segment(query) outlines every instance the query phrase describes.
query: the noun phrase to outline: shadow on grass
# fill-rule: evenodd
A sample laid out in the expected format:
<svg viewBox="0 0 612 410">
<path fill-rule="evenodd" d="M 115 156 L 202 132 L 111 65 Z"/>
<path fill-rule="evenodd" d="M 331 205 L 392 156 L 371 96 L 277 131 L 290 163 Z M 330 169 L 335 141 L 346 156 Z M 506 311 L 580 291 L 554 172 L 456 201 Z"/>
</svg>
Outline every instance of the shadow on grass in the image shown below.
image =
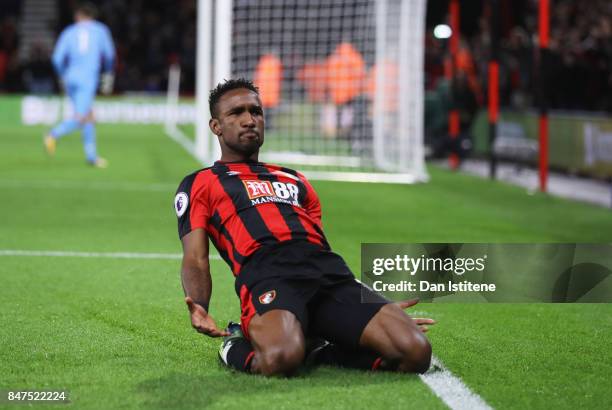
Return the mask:
<svg viewBox="0 0 612 410">
<path fill-rule="evenodd" d="M 419 383 L 418 376 L 384 372 L 376 373 L 363 371 L 325 367 L 301 371 L 297 376 L 290 378 L 268 378 L 261 376 L 244 374 L 219 368 L 213 370 L 214 374 L 202 375 L 179 373 L 171 373 L 158 378 L 146 380 L 137 386 L 137 393 L 143 396 L 144 405 L 148 408 L 205 408 L 221 401 L 228 405 L 234 400 L 242 402 L 247 398 L 254 407 L 267 401 L 282 398 L 285 394 L 296 400 L 323 395 L 333 398 L 340 398 L 345 394 L 352 397 L 356 390 L 365 387 L 374 388 L 382 394 L 387 393 L 389 384 L 401 383 L 405 386 L 412 383 Z M 285 406 L 291 407 L 291 403 L 284 403 Z M 275 407 L 281 404 L 277 400 Z M 266 394 L 260 398 L 256 396 Z"/>
</svg>

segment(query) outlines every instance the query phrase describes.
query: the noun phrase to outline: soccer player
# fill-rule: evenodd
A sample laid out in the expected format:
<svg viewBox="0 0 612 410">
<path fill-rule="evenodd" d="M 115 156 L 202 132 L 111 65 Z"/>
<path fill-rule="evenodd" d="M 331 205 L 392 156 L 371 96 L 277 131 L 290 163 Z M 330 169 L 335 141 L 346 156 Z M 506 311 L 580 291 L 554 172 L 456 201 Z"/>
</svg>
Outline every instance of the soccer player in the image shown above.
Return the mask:
<svg viewBox="0 0 612 410">
<path fill-rule="evenodd" d="M 98 156 L 96 145 L 96 134 L 92 107 L 98 85 L 101 69 L 102 71 L 101 91 L 106 94 L 112 92 L 113 80 L 112 70 L 115 56 L 115 50 L 110 32 L 106 25 L 94 20 L 97 14 L 95 6 L 85 2 L 75 9 L 75 23 L 65 28 L 61 34 L 53 52 L 52 61 L 66 92 L 72 103 L 74 111 L 74 117 L 65 120 L 53 128 L 44 138 L 44 143 L 47 153 L 52 156 L 55 152 L 57 140 L 63 136 L 76 130 L 81 130 L 86 159 L 89 164 L 96 167 L 103 168 L 107 167 L 107 160 Z"/>
<path fill-rule="evenodd" d="M 197 331 L 212 337 L 224 337 L 219 354 L 223 364 L 238 370 L 266 375 L 291 375 L 304 362 L 336 364 L 355 368 L 396 370 L 403 372 L 425 372 L 430 365 L 431 347 L 423 332 L 433 319 L 412 319 L 402 310 L 417 302 L 391 303 L 357 281 L 341 257 L 332 252 L 322 229 L 320 204 L 316 192 L 304 175 L 291 169 L 258 161 L 258 152 L 264 141 L 264 120 L 262 104 L 257 89 L 250 81 L 238 79 L 225 81 L 210 93 L 209 102 L 211 115 L 210 128 L 218 138 L 222 153 L 219 161 L 184 178 L 177 191 L 174 204 L 178 219 L 178 228 L 183 248 L 181 276 L 192 325 Z M 209 238 L 235 275 L 235 289 L 241 304 L 241 325 L 230 323 L 227 329 L 220 329 L 209 312 L 212 284 L 209 263 Z M 307 350 L 307 339 L 322 340 Z M 362 293 L 370 303 L 361 303 Z"/>
</svg>

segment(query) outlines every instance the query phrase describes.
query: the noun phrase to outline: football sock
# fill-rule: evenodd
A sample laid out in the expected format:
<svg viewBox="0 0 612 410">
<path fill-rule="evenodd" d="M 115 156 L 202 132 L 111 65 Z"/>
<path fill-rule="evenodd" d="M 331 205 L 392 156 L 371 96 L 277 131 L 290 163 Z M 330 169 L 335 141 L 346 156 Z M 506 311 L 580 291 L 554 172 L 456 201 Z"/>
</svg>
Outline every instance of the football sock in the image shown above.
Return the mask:
<svg viewBox="0 0 612 410">
<path fill-rule="evenodd" d="M 80 124 L 76 119 L 66 119 L 51 130 L 50 134 L 56 139 L 58 139 L 65 135 L 74 131 L 79 128 Z"/>
<path fill-rule="evenodd" d="M 236 370 L 245 372 L 249 372 L 251 363 L 254 353 L 251 343 L 246 339 L 242 338 L 235 341 L 230 346 L 226 356 L 226 364 Z"/>
<path fill-rule="evenodd" d="M 379 354 L 369 350 L 363 349 L 356 350 L 344 348 L 333 343 L 330 347 L 321 352 L 320 357 L 316 359 L 319 364 L 333 365 L 343 367 L 366 370 L 385 370 L 389 367 Z"/>
<path fill-rule="evenodd" d="M 82 134 L 84 149 L 87 161 L 91 162 L 91 163 L 95 162 L 97 158 L 96 141 L 95 127 L 92 122 L 84 123 L 82 130 Z"/>
</svg>

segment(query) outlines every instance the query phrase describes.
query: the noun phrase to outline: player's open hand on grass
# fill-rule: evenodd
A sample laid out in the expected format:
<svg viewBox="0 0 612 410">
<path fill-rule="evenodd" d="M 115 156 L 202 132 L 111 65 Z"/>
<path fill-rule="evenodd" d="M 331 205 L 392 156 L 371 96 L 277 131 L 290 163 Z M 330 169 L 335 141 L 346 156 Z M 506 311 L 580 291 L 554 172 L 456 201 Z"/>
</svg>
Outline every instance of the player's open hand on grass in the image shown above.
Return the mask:
<svg viewBox="0 0 612 410">
<path fill-rule="evenodd" d="M 231 334 L 224 330 L 218 328 L 214 320 L 203 307 L 195 303 L 191 297 L 186 297 L 185 301 L 189 309 L 193 328 L 199 332 L 211 337 L 217 337 L 228 336 Z"/>
<path fill-rule="evenodd" d="M 427 326 L 433 325 L 437 322 L 430 318 L 411 318 L 423 333 L 427 332 L 430 328 Z M 419 299 L 409 299 L 411 300 L 402 301 L 395 303 L 402 309 L 406 309 L 411 307 L 415 305 L 419 302 Z"/>
</svg>

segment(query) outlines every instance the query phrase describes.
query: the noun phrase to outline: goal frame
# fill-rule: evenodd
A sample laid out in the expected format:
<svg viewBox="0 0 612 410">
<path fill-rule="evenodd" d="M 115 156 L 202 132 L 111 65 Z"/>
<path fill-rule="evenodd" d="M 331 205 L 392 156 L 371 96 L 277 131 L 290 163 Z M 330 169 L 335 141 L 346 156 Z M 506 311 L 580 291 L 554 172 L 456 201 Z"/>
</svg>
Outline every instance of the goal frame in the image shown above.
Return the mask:
<svg viewBox="0 0 612 410">
<path fill-rule="evenodd" d="M 321 180 L 404 183 L 426 182 L 429 178 L 425 168 L 423 136 L 424 69 L 409 69 L 414 66 L 423 67 L 424 39 L 426 0 L 371 0 L 375 3 L 376 21 L 376 52 L 375 61 L 379 68 L 386 58 L 385 41 L 385 31 L 388 4 L 392 1 L 401 2 L 400 21 L 408 21 L 411 13 L 415 14 L 418 27 L 409 29 L 408 24 L 400 24 L 399 34 L 398 67 L 399 73 L 409 73 L 399 84 L 398 97 L 398 131 L 403 133 L 397 140 L 398 159 L 394 164 L 385 157 L 384 102 L 386 98 L 385 73 L 383 69 L 377 70 L 375 80 L 376 84 L 373 104 L 372 159 L 377 172 L 363 172 L 361 158 L 356 156 L 311 155 L 298 152 L 277 152 L 262 150 L 259 157 L 262 161 L 288 164 L 297 167 L 301 165 L 318 166 L 337 166 L 345 170 L 334 171 L 327 170 L 303 171 L 309 178 Z M 168 134 L 192 153 L 197 160 L 206 166 L 220 157 L 220 148 L 216 138 L 209 129 L 208 95 L 215 85 L 232 77 L 232 20 L 233 0 L 198 0 L 197 11 L 196 107 L 195 141 L 191 142 L 179 135 L 180 131 L 168 120 L 165 127 Z M 169 86 L 168 104 L 176 104 L 178 96 L 173 96 Z M 413 130 L 414 135 L 406 135 L 409 129 Z M 408 156 L 409 149 L 416 150 Z M 178 93 L 176 83 L 173 92 Z M 168 115 L 172 117 L 170 108 Z"/>
</svg>

